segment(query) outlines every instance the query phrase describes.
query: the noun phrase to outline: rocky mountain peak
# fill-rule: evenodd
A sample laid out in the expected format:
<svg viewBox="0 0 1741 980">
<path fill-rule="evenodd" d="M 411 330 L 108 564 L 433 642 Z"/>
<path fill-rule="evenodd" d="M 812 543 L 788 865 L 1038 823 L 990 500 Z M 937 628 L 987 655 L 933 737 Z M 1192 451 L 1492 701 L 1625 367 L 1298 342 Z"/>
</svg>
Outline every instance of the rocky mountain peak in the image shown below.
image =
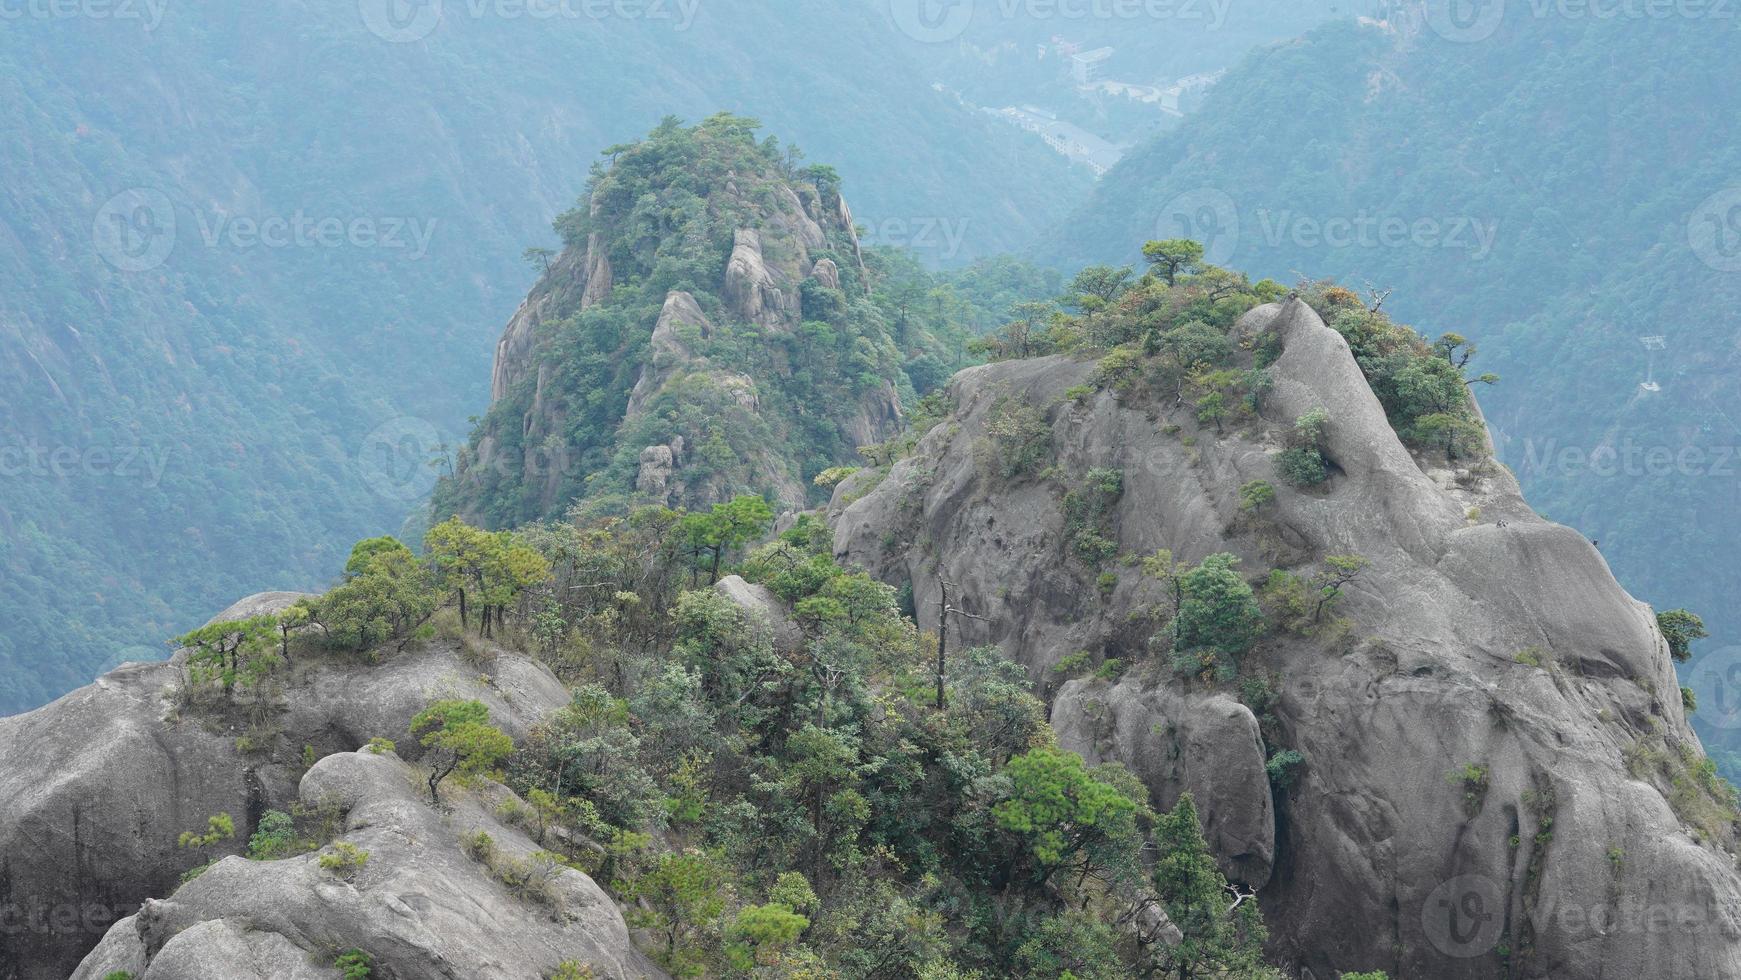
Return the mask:
<svg viewBox="0 0 1741 980">
<path fill-rule="evenodd" d="M 1399 977 L 1722 976 L 1741 970 L 1741 889 L 1730 822 L 1706 819 L 1696 762 L 1703 756 L 1684 713 L 1668 651 L 1649 608 L 1626 594 L 1584 536 L 1536 516 L 1488 450 L 1455 461 L 1403 444 L 1342 335 L 1299 298 L 1251 309 L 1231 331 L 1240 348 L 1273 351 L 1259 408 L 1247 424 L 1221 431 L 1168 391 L 1108 385 L 1106 367 L 1064 355 L 1004 361 L 962 371 L 948 390 L 954 409 L 898 464 L 842 483 L 831 509 L 837 554 L 911 590 L 922 626 L 941 629 L 936 596 L 948 582 L 958 645 L 995 644 L 1024 665 L 1049 697 L 1061 744 L 1092 760 L 1122 761 L 1142 778 L 1160 807 L 1192 791 L 1225 873 L 1259 891 L 1275 938 L 1315 972 L 1382 965 Z M 1162 551 L 1182 568 L 1227 554 L 1274 619 L 1290 593 L 1306 603 L 1292 628 L 1275 628 L 1242 657 L 1238 681 L 1181 675 L 1147 655 L 1154 612 L 1173 601 L 1145 557 Z M 1705 926 L 1698 939 L 1604 929 L 1554 913 L 1554 904 L 1586 912 L 1648 906 L 1694 913 Z M 1321 444 L 1328 471 L 1322 485 L 1296 490 L 1275 476 L 1296 419 L 1316 411 L 1328 417 Z M 1332 559 L 1353 556 L 1360 571 L 1338 589 L 1337 626 L 1318 624 L 1298 583 L 1323 583 Z M 1115 561 L 1081 560 L 1083 476 L 1117 487 L 1103 514 L 1087 519 Z M 1044 473 L 999 471 L 1003 440 L 1021 425 L 1051 465 Z M 1438 902 L 1485 903 L 1481 938 L 1447 935 Z M 1254 510 L 1246 489 L 1261 484 L 1274 495 Z M 1077 663 L 1116 665 L 1086 678 Z"/>
<path fill-rule="evenodd" d="M 901 416 L 902 358 L 880 313 L 865 306 L 871 279 L 846 205 L 830 168 L 795 170 L 785 157 L 771 156 L 725 116 L 692 128 L 666 127 L 616 154 L 613 165 L 597 174 L 585 202 L 556 222 L 567 243 L 505 328 L 496 349 L 491 411 L 460 455 L 454 476 L 437 495 L 437 507 L 496 525 L 558 512 L 577 499 L 609 495 L 700 507 L 746 492 L 764 493 L 797 508 L 811 502 L 814 462 L 792 458 L 782 433 L 799 424 L 811 430 L 817 461 L 848 462 L 859 446 L 892 436 Z M 870 360 L 842 390 L 809 391 L 818 379 L 833 381 L 839 346 L 860 335 L 870 346 L 852 352 Z M 744 426 L 711 427 L 736 445 L 720 448 L 699 415 L 715 410 L 743 415 Z M 800 417 L 818 412 L 825 420 L 821 429 Z"/>
</svg>

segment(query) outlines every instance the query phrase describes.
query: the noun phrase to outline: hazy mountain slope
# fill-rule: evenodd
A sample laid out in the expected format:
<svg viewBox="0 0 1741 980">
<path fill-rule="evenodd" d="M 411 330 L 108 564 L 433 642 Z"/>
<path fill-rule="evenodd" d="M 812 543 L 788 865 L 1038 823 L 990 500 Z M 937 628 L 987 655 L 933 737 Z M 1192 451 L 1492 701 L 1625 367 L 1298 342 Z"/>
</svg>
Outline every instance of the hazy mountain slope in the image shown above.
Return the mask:
<svg viewBox="0 0 1741 980">
<path fill-rule="evenodd" d="M 919 254 L 940 263 L 1015 245 L 1060 213 L 1084 182 L 1039 142 L 966 113 L 902 68 L 885 24 L 854 2 L 776 10 L 756 3 L 704 3 L 687 26 L 670 19 L 535 20 L 457 4 L 424 40 L 394 44 L 369 31 L 357 5 L 192 3 L 161 6 L 161 20 L 22 17 L 0 35 L 0 440 L 0 603 L 11 625 L 0 641 L 0 712 L 38 703 L 118 659 L 160 656 L 162 638 L 235 593 L 317 584 L 352 539 L 397 526 L 430 479 L 422 464 L 440 438 L 455 438 L 488 391 L 489 345 L 532 277 L 518 256 L 527 244 L 552 242 L 549 219 L 573 203 L 596 151 L 673 113 L 699 117 L 726 107 L 759 116 L 819 157 L 855 160 L 859 210 L 868 220 L 951 221 L 962 244 Z M 97 248 L 99 234 L 137 255 Z"/>
<path fill-rule="evenodd" d="M 1660 608 L 1685 605 L 1705 613 L 1714 633 L 1732 643 L 1741 626 L 1730 597 L 1741 581 L 1731 557 L 1741 540 L 1733 515 L 1741 402 L 1733 381 L 1737 349 L 1733 310 L 1741 295 L 1741 223 L 1735 222 L 1741 102 L 1730 76 L 1737 23 L 1720 17 L 1575 18 L 1513 5 L 1498 22 L 1477 22 L 1468 33 L 1400 17 L 1390 32 L 1341 24 L 1255 55 L 1219 87 L 1202 113 L 1126 159 L 1099 187 L 1093 201 L 1049 239 L 1048 252 L 1062 263 L 1134 258 L 1120 243 L 1178 233 L 1208 239 L 1212 258 L 1273 276 L 1330 275 L 1396 289 L 1384 308 L 1430 332 L 1456 330 L 1481 342 L 1480 367 L 1505 377 L 1482 398 L 1502 454 L 1539 507 L 1596 539 L 1623 582 Z M 1736 650 L 1725 648 L 1718 669 L 1692 675 L 1706 706 L 1694 719 L 1723 743 L 1740 721 L 1723 678 Z M 1640 338 L 1662 336 L 1667 348 L 1651 357 Z"/>
</svg>

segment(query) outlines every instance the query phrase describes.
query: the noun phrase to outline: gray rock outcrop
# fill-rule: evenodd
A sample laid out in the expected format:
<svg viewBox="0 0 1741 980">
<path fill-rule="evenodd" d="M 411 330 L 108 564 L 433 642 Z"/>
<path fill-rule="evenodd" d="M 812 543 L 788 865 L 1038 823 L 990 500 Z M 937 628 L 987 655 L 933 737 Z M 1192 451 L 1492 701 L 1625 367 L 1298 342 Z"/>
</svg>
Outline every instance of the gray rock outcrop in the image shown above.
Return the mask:
<svg viewBox="0 0 1741 980">
<path fill-rule="evenodd" d="M 691 293 L 674 291 L 668 295 L 651 337 L 649 357 L 631 394 L 627 408 L 627 416 L 638 415 L 672 376 L 692 363 L 694 355 L 684 338 L 685 334 L 692 331 L 702 339 L 710 338 L 715 328 Z"/>
<path fill-rule="evenodd" d="M 715 584 L 714 589 L 743 611 L 747 621 L 756 629 L 765 631 L 777 650 L 793 654 L 802 648 L 804 640 L 802 629 L 787 616 L 784 603 L 765 586 L 749 583 L 737 575 L 728 575 Z"/>
<path fill-rule="evenodd" d="M 839 268 L 831 259 L 823 258 L 816 263 L 811 274 L 821 285 L 831 289 L 841 289 L 841 284 Z"/>
<path fill-rule="evenodd" d="M 1059 357 L 994 364 L 962 372 L 950 387 L 957 411 L 884 476 L 859 474 L 836 489 L 836 552 L 892 583 L 911 583 L 923 628 L 934 630 L 938 574 L 955 583 L 962 603 L 991 621 L 963 620 L 957 644 L 998 643 L 1043 681 L 1062 657 L 1083 649 L 1136 666 L 1110 691 L 1070 688 L 1054 699 L 1053 723 L 1072 746 L 1133 767 L 1161 802 L 1186 787 L 1215 821 L 1211 835 L 1224 866 L 1262 887 L 1274 954 L 1296 971 L 1388 970 L 1392 976 L 1448 978 L 1641 976 L 1674 980 L 1741 975 L 1741 890 L 1726 809 L 1701 803 L 1698 742 L 1687 724 L 1672 664 L 1649 608 L 1625 594 L 1590 541 L 1532 513 L 1510 474 L 1493 462 L 1455 469 L 1416 457 L 1398 440 L 1342 338 L 1299 301 L 1252 310 L 1237 328 L 1241 337 L 1274 331 L 1283 346 L 1260 424 L 1219 435 L 1170 398 L 1124 402 L 1107 390 L 1080 401 L 1064 393 L 1088 381 L 1094 366 Z M 1067 483 L 1097 466 L 1122 470 L 1124 491 L 1107 520 L 1120 555 L 1144 556 L 1166 547 L 1184 562 L 1233 551 L 1249 580 L 1276 566 L 1308 576 L 1327 555 L 1359 554 L 1370 562 L 1337 611 L 1351 622 L 1347 636 L 1311 637 L 1279 631 L 1244 658 L 1274 680 L 1274 745 L 1304 756 L 1266 831 L 1246 721 L 1148 657 L 1149 612 L 1167 597 L 1140 569 L 1112 562 L 1108 584 L 1069 556 L 1059 481 L 1038 474 L 1002 481 L 983 462 L 987 419 L 1004 399 L 1037 408 L 1049 429 L 1049 459 Z M 1276 479 L 1274 457 L 1293 418 L 1317 407 L 1329 412 L 1330 482 L 1312 493 L 1282 488 L 1260 521 L 1239 509 L 1240 486 Z M 1151 719 L 1165 719 L 1177 734 L 1157 736 Z"/>
<path fill-rule="evenodd" d="M 166 896 L 196 859 L 176 844 L 181 832 L 204 827 L 207 817 L 225 811 L 234 817 L 238 839 L 225 845 L 239 850 L 263 812 L 294 801 L 306 751 L 317 757 L 351 750 L 377 736 L 395 739 L 409 756 L 418 748 L 405 737 L 410 718 L 436 697 L 474 697 L 489 706 L 493 722 L 518 739 L 546 712 L 567 703 L 567 691 L 542 665 L 507 653 L 481 662 L 442 640 L 372 663 L 340 656 L 293 659 L 282 692 L 258 712 L 252 705 L 187 707 L 178 693 L 184 676 L 176 661 L 126 665 L 34 712 L 0 719 L 0 908 L 17 912 L 17 928 L 0 929 L 0 979 L 61 980 L 116 918 L 130 914 L 147 898 Z M 246 598 L 225 612 L 224 619 L 276 611 L 298 596 L 292 592 Z"/>
<path fill-rule="evenodd" d="M 1164 686 L 1142 689 L 1137 685 L 1075 679 L 1063 686 L 1053 704 L 1053 715 L 1060 747 L 1079 753 L 1088 763 L 1120 762 L 1141 778 L 1157 808 L 1170 809 L 1186 791 L 1196 799 L 1205 835 L 1229 879 L 1259 889 L 1269 882 L 1275 857 L 1275 820 L 1259 725 L 1249 708 L 1224 693 L 1181 692 Z"/>
<path fill-rule="evenodd" d="M 368 856 L 356 869 L 323 869 L 318 862 L 335 848 L 274 861 L 226 857 L 164 899 L 146 901 L 138 913 L 115 924 L 72 975 L 72 980 L 100 980 L 110 970 L 125 969 L 141 980 L 255 980 L 259 978 L 337 978 L 333 963 L 338 953 L 357 948 L 371 957 L 375 976 L 453 980 L 529 980 L 551 976 L 564 961 L 591 969 L 596 977 L 624 980 L 665 976 L 633 947 L 625 924 L 613 901 L 585 874 L 559 865 L 547 865 L 537 886 L 514 891 L 492 871 L 491 860 L 530 861 L 539 848 L 519 830 L 497 820 L 491 795 L 451 787 L 439 809 L 420 792 L 421 774 L 389 752 L 360 751 L 326 756 L 302 778 L 300 793 L 305 806 L 325 805 L 345 814 L 333 844 L 349 844 Z M 491 836 L 494 851 L 488 857 L 466 849 L 464 838 L 481 832 Z"/>
<path fill-rule="evenodd" d="M 735 234 L 735 244 L 724 276 L 724 295 L 734 312 L 745 319 L 770 327 L 793 326 L 800 315 L 798 298 L 794 281 L 778 279 L 765 260 L 760 233 L 751 229 L 739 229 Z"/>
</svg>

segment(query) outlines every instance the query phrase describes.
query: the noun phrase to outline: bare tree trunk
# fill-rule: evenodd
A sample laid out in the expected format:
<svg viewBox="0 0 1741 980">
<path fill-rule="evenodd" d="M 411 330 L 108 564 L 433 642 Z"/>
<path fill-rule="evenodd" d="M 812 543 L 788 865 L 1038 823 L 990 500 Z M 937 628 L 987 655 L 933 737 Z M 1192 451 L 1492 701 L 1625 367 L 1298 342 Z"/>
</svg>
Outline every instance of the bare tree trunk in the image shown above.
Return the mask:
<svg viewBox="0 0 1741 980">
<path fill-rule="evenodd" d="M 949 583 L 940 579 L 941 596 L 939 606 L 939 635 L 936 665 L 936 709 L 941 711 L 946 709 L 946 670 L 948 619 L 950 610 L 948 598 Z"/>
</svg>

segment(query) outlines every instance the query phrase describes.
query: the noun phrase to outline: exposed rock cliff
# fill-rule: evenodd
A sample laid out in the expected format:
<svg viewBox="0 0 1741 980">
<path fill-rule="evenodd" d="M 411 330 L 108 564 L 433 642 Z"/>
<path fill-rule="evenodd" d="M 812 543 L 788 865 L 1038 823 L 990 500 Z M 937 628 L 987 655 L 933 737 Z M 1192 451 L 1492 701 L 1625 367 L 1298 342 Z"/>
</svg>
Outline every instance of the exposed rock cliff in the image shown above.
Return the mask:
<svg viewBox="0 0 1741 980">
<path fill-rule="evenodd" d="M 251 704 L 229 713 L 183 709 L 177 695 L 183 673 L 179 662 L 129 664 L 37 711 L 0 720 L 0 909 L 16 912 L 18 928 L 0 929 L 0 979 L 62 980 L 115 919 L 132 914 L 145 899 L 169 897 L 197 857 L 177 844 L 181 832 L 202 828 L 210 815 L 227 811 L 234 819 L 237 837 L 222 846 L 239 851 L 266 809 L 284 809 L 298 798 L 307 752 L 318 758 L 352 751 L 377 736 L 395 739 L 409 756 L 418 748 L 405 737 L 411 717 L 437 695 L 475 698 L 488 705 L 493 722 L 518 738 L 545 712 L 568 702 L 566 690 L 543 666 L 507 653 L 481 668 L 448 645 L 433 643 L 374 664 L 334 657 L 293 662 L 281 695 L 257 713 Z M 276 592 L 241 601 L 213 621 L 230 620 L 280 610 L 298 596 Z M 382 873 L 410 881 L 421 872 L 383 851 Z M 270 961 L 281 944 L 255 937 L 246 942 Z M 416 928 L 432 908 L 414 908 L 403 928 Z M 288 931 L 284 934 L 306 951 L 311 937 Z M 475 956 L 509 955 L 486 944 Z M 439 883 L 405 891 L 440 893 Z M 235 913 L 243 923 L 266 910 Z M 491 975 L 412 972 L 398 975 Z M 626 943 L 613 954 L 627 963 Z M 181 972 L 162 976 L 219 975 Z"/>
<path fill-rule="evenodd" d="M 142 980 L 237 980 L 338 977 L 330 965 L 339 952 L 359 948 L 372 956 L 374 977 L 521 980 L 551 976 L 564 961 L 590 967 L 601 979 L 630 980 L 665 975 L 634 950 L 616 904 L 584 873 L 554 865 L 547 880 L 517 896 L 464 847 L 464 836 L 488 833 L 498 859 L 529 861 L 539 848 L 524 834 L 497 821 L 491 799 L 462 795 L 447 813 L 431 807 L 419 793 L 421 775 L 388 751 L 327 755 L 301 779 L 301 798 L 306 805 L 336 807 L 345 817 L 337 840 L 368 854 L 359 869 L 323 870 L 315 853 L 270 862 L 228 856 L 164 900 L 147 900 L 137 913 L 118 921 L 72 975 L 73 980 L 100 980 L 111 971 L 126 970 Z"/>
<path fill-rule="evenodd" d="M 884 477 L 862 473 L 836 490 L 836 551 L 893 583 L 910 582 L 923 626 L 936 630 L 939 576 L 954 583 L 956 604 L 986 618 L 954 620 L 960 643 L 1000 643 L 1053 695 L 1053 721 L 1065 746 L 1133 768 L 1163 806 L 1192 789 L 1229 875 L 1259 887 L 1277 955 L 1322 977 L 1337 970 L 1388 969 L 1393 976 L 1442 978 L 1647 976 L 1672 980 L 1741 975 L 1741 895 L 1728 812 L 1706 813 L 1693 765 L 1699 754 L 1652 611 L 1623 592 L 1590 541 L 1531 512 L 1509 473 L 1490 464 L 1456 470 L 1416 458 L 1398 440 L 1343 340 L 1300 301 L 1253 309 L 1236 328 L 1246 338 L 1273 331 L 1283 346 L 1259 425 L 1220 436 L 1188 407 L 1065 392 L 1088 381 L 1094 366 L 1061 357 L 999 363 L 962 372 L 950 389 L 957 409 Z M 1274 632 L 1245 657 L 1244 671 L 1273 677 L 1273 748 L 1301 752 L 1297 778 L 1271 793 L 1255 716 L 1235 695 L 1145 664 L 1118 681 L 1079 680 L 1055 689 L 1051 667 L 1077 650 L 1144 664 L 1145 612 L 1166 599 L 1160 584 L 1122 562 L 1102 581 L 1069 557 L 1059 485 L 1049 475 L 1002 481 L 983 463 L 987 418 L 1010 399 L 1041 411 L 1058 474 L 1121 469 L 1124 490 L 1107 521 L 1120 555 L 1143 556 L 1165 547 L 1187 562 L 1233 551 L 1248 579 L 1279 565 L 1305 573 L 1328 555 L 1361 555 L 1370 563 L 1338 608 L 1352 623 L 1345 636 Z M 1331 480 L 1317 492 L 1283 489 L 1261 522 L 1240 509 L 1240 487 L 1274 477 L 1279 429 L 1315 408 L 1328 410 Z"/>
</svg>

